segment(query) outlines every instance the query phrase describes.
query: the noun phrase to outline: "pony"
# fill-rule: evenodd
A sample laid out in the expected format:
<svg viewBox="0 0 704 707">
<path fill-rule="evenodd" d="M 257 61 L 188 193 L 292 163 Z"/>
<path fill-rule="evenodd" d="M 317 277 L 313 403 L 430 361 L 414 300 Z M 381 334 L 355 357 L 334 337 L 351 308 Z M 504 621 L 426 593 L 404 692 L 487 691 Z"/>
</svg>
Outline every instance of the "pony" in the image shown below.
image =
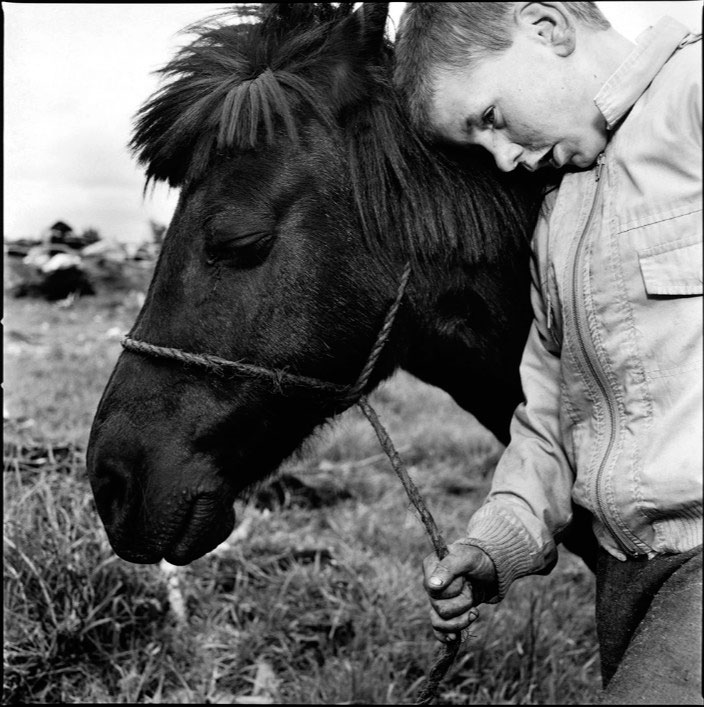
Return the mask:
<svg viewBox="0 0 704 707">
<path fill-rule="evenodd" d="M 187 564 L 216 547 L 234 528 L 233 500 L 277 469 L 309 436 L 355 402 L 349 385 L 359 381 L 354 395 L 366 394 L 400 368 L 445 391 L 506 444 L 512 412 L 523 398 L 517 369 L 531 319 L 529 288 L 530 237 L 542 197 L 542 186 L 519 175 L 503 175 L 479 152 L 431 148 L 412 130 L 392 84 L 393 49 L 385 34 L 388 4 L 300 3 L 266 5 L 258 23 L 227 22 L 225 16 L 190 27 L 197 37 L 162 69 L 165 83 L 139 111 L 131 146 L 146 171 L 147 185 L 162 180 L 181 192 L 143 305 L 105 389 L 94 418 L 87 453 L 87 469 L 99 514 L 115 553 L 132 562 Z"/>
</svg>

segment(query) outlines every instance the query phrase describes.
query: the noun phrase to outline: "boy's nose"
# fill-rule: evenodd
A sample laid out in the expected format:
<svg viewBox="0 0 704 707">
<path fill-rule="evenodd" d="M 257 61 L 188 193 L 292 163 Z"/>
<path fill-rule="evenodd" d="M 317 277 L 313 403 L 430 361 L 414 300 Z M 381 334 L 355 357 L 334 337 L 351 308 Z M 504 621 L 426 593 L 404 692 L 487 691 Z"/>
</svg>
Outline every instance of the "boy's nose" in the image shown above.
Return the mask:
<svg viewBox="0 0 704 707">
<path fill-rule="evenodd" d="M 492 151 L 495 161 L 499 169 L 506 172 L 513 171 L 519 163 L 519 159 L 524 151 L 520 146 L 508 141 L 498 144 L 494 144 Z"/>
</svg>

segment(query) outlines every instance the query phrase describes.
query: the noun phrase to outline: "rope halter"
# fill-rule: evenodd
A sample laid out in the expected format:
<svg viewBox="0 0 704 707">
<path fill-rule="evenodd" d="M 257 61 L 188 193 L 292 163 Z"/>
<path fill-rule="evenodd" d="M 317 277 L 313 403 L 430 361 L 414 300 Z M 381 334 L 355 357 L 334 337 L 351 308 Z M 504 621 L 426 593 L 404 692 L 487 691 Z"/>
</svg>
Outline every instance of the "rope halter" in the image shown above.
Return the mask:
<svg viewBox="0 0 704 707">
<path fill-rule="evenodd" d="M 411 270 L 410 263 L 407 263 L 400 279 L 395 299 L 388 311 L 368 358 L 356 382 L 351 385 L 342 385 L 311 377 L 291 373 L 286 370 L 277 368 L 268 368 L 240 361 L 235 361 L 208 354 L 196 354 L 172 347 L 160 346 L 126 336 L 121 341 L 121 345 L 127 350 L 153 357 L 164 358 L 221 372 L 229 371 L 247 377 L 271 380 L 280 388 L 286 385 L 332 393 L 351 404 L 357 401 L 366 387 L 382 350 L 388 339 L 406 289 Z"/>
</svg>

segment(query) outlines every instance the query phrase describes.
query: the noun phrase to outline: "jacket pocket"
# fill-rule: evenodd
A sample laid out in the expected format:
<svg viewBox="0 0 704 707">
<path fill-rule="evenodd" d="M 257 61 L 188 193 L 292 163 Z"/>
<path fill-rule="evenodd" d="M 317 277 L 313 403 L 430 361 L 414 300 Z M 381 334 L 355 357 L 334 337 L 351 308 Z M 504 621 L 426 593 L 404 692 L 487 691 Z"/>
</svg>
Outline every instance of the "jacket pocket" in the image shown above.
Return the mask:
<svg viewBox="0 0 704 707">
<path fill-rule="evenodd" d="M 653 215 L 623 233 L 635 250 L 632 265 L 627 266 L 634 280 L 628 282 L 630 308 L 633 319 L 633 330 L 644 370 L 651 378 L 684 374 L 701 365 L 702 355 L 702 233 L 701 210 L 689 204 Z"/>
<path fill-rule="evenodd" d="M 664 243 L 638 251 L 639 262 L 647 296 L 678 296 L 703 294 L 702 241 L 695 236 L 670 243 Z"/>
</svg>

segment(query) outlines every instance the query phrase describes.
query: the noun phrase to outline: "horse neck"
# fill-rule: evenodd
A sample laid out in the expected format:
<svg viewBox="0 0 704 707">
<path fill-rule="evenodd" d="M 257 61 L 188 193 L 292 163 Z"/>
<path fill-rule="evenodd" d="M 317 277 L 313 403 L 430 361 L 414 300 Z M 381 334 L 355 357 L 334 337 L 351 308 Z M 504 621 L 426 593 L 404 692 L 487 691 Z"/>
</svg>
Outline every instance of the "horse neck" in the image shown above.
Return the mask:
<svg viewBox="0 0 704 707">
<path fill-rule="evenodd" d="M 482 297 L 481 292 L 491 291 L 497 274 L 488 273 L 482 266 L 475 274 L 459 265 L 457 270 L 433 268 L 433 279 L 417 278 L 409 295 L 409 305 L 400 366 L 421 380 L 444 390 L 462 407 L 473 415 L 503 442 L 507 441 L 509 422 L 514 409 L 522 399 L 518 367 L 530 320 L 527 290 L 524 297 L 520 287 L 510 289 L 504 293 L 506 301 L 491 301 L 487 293 Z M 508 280 L 505 272 L 499 281 Z"/>
</svg>

